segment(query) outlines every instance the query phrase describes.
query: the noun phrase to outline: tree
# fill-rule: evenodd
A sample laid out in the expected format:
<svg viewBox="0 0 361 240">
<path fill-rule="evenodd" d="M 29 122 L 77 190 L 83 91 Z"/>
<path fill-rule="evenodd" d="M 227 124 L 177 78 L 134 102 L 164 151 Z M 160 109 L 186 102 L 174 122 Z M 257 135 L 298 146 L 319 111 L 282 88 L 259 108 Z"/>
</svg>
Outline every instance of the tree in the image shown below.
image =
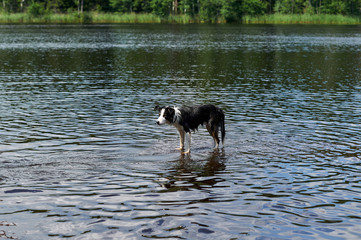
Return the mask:
<svg viewBox="0 0 361 240">
<path fill-rule="evenodd" d="M 200 12 L 199 10 L 200 17 L 203 21 L 210 22 L 217 22 L 218 19 L 220 15 L 220 13 L 222 6 L 222 2 L 221 2 L 218 0 L 204 0 L 200 2 Z"/>
<path fill-rule="evenodd" d="M 226 20 L 226 22 L 240 22 L 243 15 L 259 15 L 267 13 L 298 14 L 328 14 L 361 15 L 361 0 L 85 0 L 2 0 L 2 4 L 0 4 L 0 11 L 9 12 L 22 12 L 26 11 L 33 16 L 37 15 L 37 10 L 40 6 L 48 12 L 71 12 L 76 9 L 78 9 L 79 14 L 84 12 L 93 10 L 109 12 L 118 12 L 125 13 L 129 12 L 144 13 L 152 13 L 162 17 L 166 17 L 171 14 L 186 14 L 193 17 L 197 17 L 206 22 L 214 22 Z"/>
<path fill-rule="evenodd" d="M 182 13 L 185 14 L 192 16 L 199 14 L 200 4 L 200 0 L 181 0 L 179 3 L 179 7 Z"/>
<path fill-rule="evenodd" d="M 172 11 L 174 14 L 178 14 L 178 12 L 179 0 L 173 0 L 172 6 L 173 4 Z"/>
<path fill-rule="evenodd" d="M 345 1 L 337 0 L 324 0 L 324 1 L 323 5 L 321 9 L 322 13 L 335 14 L 346 14 L 347 12 L 347 4 Z"/>
<path fill-rule="evenodd" d="M 274 7 L 276 0 L 266 0 L 264 1 L 267 9 L 267 13 L 273 13 Z"/>
<path fill-rule="evenodd" d="M 348 14 L 356 15 L 360 15 L 361 13 L 361 0 L 350 0 L 345 4 L 347 4 Z"/>
<path fill-rule="evenodd" d="M 151 0 L 151 8 L 153 13 L 161 17 L 165 17 L 169 15 L 171 13 L 172 9 L 172 4 L 173 0 Z"/>
<path fill-rule="evenodd" d="M 252 15 L 252 16 L 256 15 L 260 15 L 265 13 L 267 5 L 263 2 L 260 0 L 243 0 L 242 5 L 242 10 L 243 14 L 248 15 Z"/>
<path fill-rule="evenodd" d="M 281 13 L 284 14 L 302 14 L 305 6 L 305 0 L 277 0 L 275 4 L 275 12 Z"/>
<path fill-rule="evenodd" d="M 33 2 L 28 8 L 28 13 L 33 17 L 39 17 L 45 14 L 44 4 L 39 3 L 35 2 Z"/>
<path fill-rule="evenodd" d="M 131 0 L 110 0 L 110 5 L 114 11 L 119 12 L 125 13 L 126 12 L 132 12 L 133 10 L 133 1 Z"/>
<path fill-rule="evenodd" d="M 83 13 L 84 7 L 84 0 L 78 0 L 78 14 Z"/>
<path fill-rule="evenodd" d="M 24 9 L 21 8 L 21 4 L 24 4 L 22 3 L 17 0 L 3 0 L 3 9 L 7 12 L 20 12 Z"/>
<path fill-rule="evenodd" d="M 225 18 L 226 22 L 238 22 L 242 20 L 242 16 L 243 12 L 242 7 L 243 0 L 223 0 L 223 2 L 221 10 L 221 15 Z"/>
<path fill-rule="evenodd" d="M 148 13 L 152 11 L 150 4 L 150 0 L 134 0 L 133 3 L 133 11 L 137 13 L 143 12 Z"/>
</svg>

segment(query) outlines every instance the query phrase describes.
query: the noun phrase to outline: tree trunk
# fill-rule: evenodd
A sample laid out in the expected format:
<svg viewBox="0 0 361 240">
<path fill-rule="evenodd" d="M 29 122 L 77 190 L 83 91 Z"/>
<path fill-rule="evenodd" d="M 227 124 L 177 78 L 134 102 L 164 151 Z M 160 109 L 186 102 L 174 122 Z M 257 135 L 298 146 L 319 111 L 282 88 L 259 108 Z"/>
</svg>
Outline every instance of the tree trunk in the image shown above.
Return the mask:
<svg viewBox="0 0 361 240">
<path fill-rule="evenodd" d="M 178 11 L 178 0 L 174 0 L 173 3 L 173 13 L 176 14 L 178 13 L 177 9 Z"/>
</svg>

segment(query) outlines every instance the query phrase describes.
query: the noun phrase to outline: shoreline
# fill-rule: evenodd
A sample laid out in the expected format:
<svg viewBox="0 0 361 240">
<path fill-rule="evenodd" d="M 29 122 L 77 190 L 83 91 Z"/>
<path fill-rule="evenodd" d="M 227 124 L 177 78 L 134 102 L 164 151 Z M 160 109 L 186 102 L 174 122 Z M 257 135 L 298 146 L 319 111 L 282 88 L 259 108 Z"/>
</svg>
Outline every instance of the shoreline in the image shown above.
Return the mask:
<svg viewBox="0 0 361 240">
<path fill-rule="evenodd" d="M 218 19 L 213 22 L 203 21 L 197 16 L 193 17 L 186 15 L 172 15 L 162 18 L 154 14 L 136 14 L 134 13 L 126 14 L 89 12 L 85 12 L 81 14 L 76 13 L 60 14 L 48 14 L 38 17 L 34 17 L 26 13 L 0 13 L 0 24 L 120 24 L 127 23 L 131 24 L 144 23 L 149 23 L 184 24 L 202 24 L 206 23 L 225 24 L 226 22 L 223 18 Z M 249 16 L 242 16 L 242 22 L 234 23 L 232 24 L 314 24 L 353 25 L 361 24 L 361 16 L 350 16 L 325 14 L 317 15 L 303 14 L 299 15 L 295 14 L 269 14 L 271 15 Z"/>
</svg>

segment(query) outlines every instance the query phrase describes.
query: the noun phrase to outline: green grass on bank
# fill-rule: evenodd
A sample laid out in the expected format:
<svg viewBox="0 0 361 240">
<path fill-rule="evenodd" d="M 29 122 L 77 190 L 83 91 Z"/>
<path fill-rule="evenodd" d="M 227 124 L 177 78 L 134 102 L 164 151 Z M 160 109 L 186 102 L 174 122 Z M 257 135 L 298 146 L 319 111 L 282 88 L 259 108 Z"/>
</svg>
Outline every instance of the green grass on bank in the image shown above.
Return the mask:
<svg viewBox="0 0 361 240">
<path fill-rule="evenodd" d="M 48 14 L 41 16 L 37 17 L 33 17 L 29 14 L 25 13 L 0 14 L 0 23 L 5 24 L 69 24 L 92 23 L 156 23 L 161 22 L 160 18 L 152 14 L 115 14 L 101 13 L 97 13 L 89 12 L 91 13 L 76 14 L 78 13 L 62 14 Z"/>
<path fill-rule="evenodd" d="M 0 13 L 0 24 L 70 24 L 93 23 L 175 23 L 179 24 L 196 23 L 204 23 L 197 17 L 193 18 L 187 15 L 173 15 L 163 18 L 153 14 L 138 14 L 132 13 L 128 14 L 108 13 L 87 12 L 80 15 L 76 13 L 60 14 L 48 14 L 37 17 L 33 17 L 26 13 L 14 13 L 10 14 L 6 13 Z M 307 15 L 309 14 L 296 15 L 270 14 L 272 15 L 252 16 L 244 16 L 242 19 L 242 23 L 247 24 L 361 24 L 361 17 L 323 14 L 319 15 Z M 215 22 L 221 23 L 225 23 L 225 21 L 221 19 Z"/>
<path fill-rule="evenodd" d="M 252 17 L 248 16 L 243 17 L 243 23 L 252 24 L 361 24 L 361 18 L 353 16 L 335 15 L 326 14 L 316 15 L 305 14 L 299 15 L 295 15 L 273 14 L 271 15 L 265 15 Z"/>
<path fill-rule="evenodd" d="M 178 15 L 170 16 L 166 18 L 162 18 L 156 15 L 152 14 L 133 14 L 135 13 L 127 14 L 107 13 L 87 12 L 80 15 L 76 13 L 66 14 L 49 14 L 38 17 L 33 17 L 26 13 L 15 13 L 9 14 L 5 13 L 0 13 L 0 24 L 70 24 L 93 23 L 103 23 L 107 24 L 116 23 L 176 23 L 181 24 L 194 23 L 199 22 L 187 15 Z"/>
</svg>

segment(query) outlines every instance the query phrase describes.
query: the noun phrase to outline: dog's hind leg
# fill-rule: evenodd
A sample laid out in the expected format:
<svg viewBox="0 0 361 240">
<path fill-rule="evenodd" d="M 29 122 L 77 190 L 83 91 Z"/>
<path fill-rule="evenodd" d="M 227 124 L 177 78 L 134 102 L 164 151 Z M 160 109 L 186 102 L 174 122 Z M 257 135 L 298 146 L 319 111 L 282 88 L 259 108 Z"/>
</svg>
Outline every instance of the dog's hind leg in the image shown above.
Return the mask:
<svg viewBox="0 0 361 240">
<path fill-rule="evenodd" d="M 219 141 L 218 132 L 218 128 L 217 128 L 213 130 L 212 133 L 212 137 L 213 137 L 216 144 L 215 149 L 218 149 L 220 140 Z"/>
<path fill-rule="evenodd" d="M 216 146 L 216 142 L 213 136 L 211 127 L 207 122 L 206 126 L 206 130 L 207 129 L 209 133 L 212 137 L 214 141 L 214 148 Z"/>
<path fill-rule="evenodd" d="M 208 124 L 207 123 L 206 127 L 209 133 L 212 137 L 214 141 L 214 147 L 216 150 L 219 146 L 220 141 L 218 136 L 218 132 L 219 130 L 217 126 L 216 127 Z"/>
</svg>

